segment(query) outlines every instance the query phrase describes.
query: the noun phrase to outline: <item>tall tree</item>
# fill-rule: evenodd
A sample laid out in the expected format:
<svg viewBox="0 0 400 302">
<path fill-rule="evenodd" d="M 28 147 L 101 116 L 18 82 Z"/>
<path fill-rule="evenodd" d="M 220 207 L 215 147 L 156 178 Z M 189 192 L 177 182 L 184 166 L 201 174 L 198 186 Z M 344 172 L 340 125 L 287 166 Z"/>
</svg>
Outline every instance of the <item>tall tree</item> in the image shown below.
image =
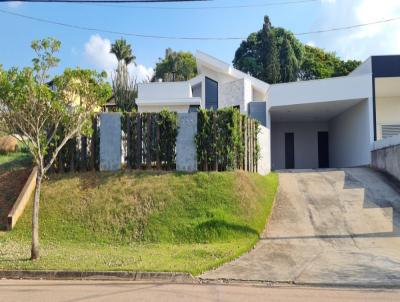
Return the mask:
<svg viewBox="0 0 400 302">
<path fill-rule="evenodd" d="M 261 61 L 264 67 L 264 72 L 265 81 L 269 83 L 274 83 L 279 82 L 281 77 L 280 62 L 279 58 L 280 54 L 278 49 L 276 35 L 272 28 L 272 26 L 268 16 L 265 16 L 264 19 L 263 29 L 260 34 L 261 36 Z"/>
<path fill-rule="evenodd" d="M 233 63 L 235 67 L 245 72 L 249 73 L 253 76 L 269 83 L 275 83 L 287 81 L 292 81 L 296 80 L 297 74 L 303 54 L 301 43 L 295 38 L 293 34 L 282 28 L 276 28 L 272 26 L 269 17 L 265 15 L 263 27 L 260 31 L 250 34 L 246 40 L 242 42 L 239 48 L 237 49 Z"/>
<path fill-rule="evenodd" d="M 116 57 L 118 61 L 118 62 L 123 61 L 127 65 L 132 64 L 130 63 L 135 63 L 136 58 L 133 54 L 132 50 L 131 45 L 129 45 L 125 39 L 122 38 L 117 40 L 111 45 L 111 48 L 110 53 L 113 53 Z"/>
<path fill-rule="evenodd" d="M 117 107 L 123 111 L 127 112 L 131 111 L 136 108 L 135 100 L 137 96 L 137 90 L 136 79 L 131 77 L 128 71 L 128 65 L 132 63 L 136 65 L 136 58 L 133 54 L 132 50 L 131 45 L 127 44 L 126 40 L 121 38 L 117 40 L 112 44 L 110 52 L 114 54 L 117 58 L 118 62 L 117 68 L 114 75 L 112 75 L 112 84 L 114 97 Z"/>
<path fill-rule="evenodd" d="M 297 80 L 297 75 L 299 71 L 304 54 L 303 44 L 289 31 L 282 28 L 275 28 L 274 31 L 276 38 L 277 48 L 279 49 L 280 71 L 281 77 L 279 82 L 291 82 Z"/>
<path fill-rule="evenodd" d="M 273 27 L 270 22 L 269 18 L 265 15 L 263 27 L 260 31 L 250 34 L 246 40 L 242 42 L 235 54 L 233 62 L 235 67 L 259 79 L 269 83 L 290 82 L 294 81 L 346 75 L 358 66 L 361 62 L 352 60 L 346 61 L 342 61 L 335 55 L 331 53 L 327 53 L 320 49 L 309 46 L 304 46 L 291 32 L 279 27 Z"/>
<path fill-rule="evenodd" d="M 0 69 L 0 130 L 14 136 L 23 143 L 30 152 L 38 169 L 32 215 L 32 241 L 31 256 L 32 260 L 39 258 L 39 208 L 41 185 L 43 178 L 52 165 L 60 151 L 68 140 L 79 133 L 86 133 L 90 131 L 90 119 L 93 113 L 109 96 L 108 86 L 105 81 L 105 74 L 99 74 L 95 71 L 76 69 L 66 69 L 62 75 L 56 77 L 51 81 L 52 85 L 48 85 L 50 69 L 57 66 L 59 59 L 53 55 L 60 49 L 61 43 L 53 37 L 37 41 L 33 41 L 31 46 L 36 53 L 36 58 L 33 59 L 33 68 L 27 67 L 22 70 L 15 68 L 7 70 Z M 61 130 L 65 136 L 58 137 Z"/>
<path fill-rule="evenodd" d="M 156 63 L 155 74 L 153 80 L 161 79 L 164 81 L 185 81 L 191 79 L 197 75 L 197 69 L 196 60 L 194 56 L 189 52 L 184 52 L 182 51 L 178 52 L 174 51 L 170 48 L 168 48 L 165 53 L 165 57 L 162 59 L 160 58 L 158 63 Z"/>
</svg>

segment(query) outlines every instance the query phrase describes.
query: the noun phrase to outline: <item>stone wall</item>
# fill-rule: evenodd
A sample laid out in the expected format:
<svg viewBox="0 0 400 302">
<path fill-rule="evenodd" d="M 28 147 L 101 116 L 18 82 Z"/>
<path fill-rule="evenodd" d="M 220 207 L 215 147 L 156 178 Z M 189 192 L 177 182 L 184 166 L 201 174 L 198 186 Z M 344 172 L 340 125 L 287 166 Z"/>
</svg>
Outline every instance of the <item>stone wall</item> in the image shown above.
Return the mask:
<svg viewBox="0 0 400 302">
<path fill-rule="evenodd" d="M 121 167 L 121 113 L 102 113 L 100 116 L 100 171 L 118 171 Z"/>
<path fill-rule="evenodd" d="M 116 171 L 121 169 L 121 117 L 121 113 L 102 113 L 100 116 L 100 171 Z M 195 137 L 197 133 L 197 129 L 198 115 L 196 111 L 192 113 L 178 113 L 178 133 L 176 145 L 176 171 L 193 172 L 197 171 L 197 150 L 195 141 Z M 260 126 L 261 128 L 258 137 L 260 148 L 260 158 L 258 161 L 258 172 L 262 175 L 267 175 L 270 171 L 271 165 L 270 158 L 271 158 L 269 145 L 270 141 L 270 130 L 264 126 Z"/>
<path fill-rule="evenodd" d="M 196 151 L 195 136 L 197 132 L 197 113 L 178 113 L 178 133 L 176 145 L 176 170 L 179 171 L 192 172 L 197 171 L 197 156 Z"/>
<path fill-rule="evenodd" d="M 372 167 L 385 172 L 400 180 L 400 134 L 389 138 L 377 141 L 374 144 L 372 152 Z"/>
</svg>

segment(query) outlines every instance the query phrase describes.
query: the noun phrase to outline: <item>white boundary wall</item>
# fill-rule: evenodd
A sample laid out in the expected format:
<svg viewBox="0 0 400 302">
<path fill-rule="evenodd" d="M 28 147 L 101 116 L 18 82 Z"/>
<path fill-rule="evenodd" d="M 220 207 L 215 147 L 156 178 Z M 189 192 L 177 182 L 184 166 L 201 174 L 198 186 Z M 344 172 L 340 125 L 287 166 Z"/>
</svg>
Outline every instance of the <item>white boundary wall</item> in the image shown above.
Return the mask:
<svg viewBox="0 0 400 302">
<path fill-rule="evenodd" d="M 366 100 L 360 102 L 333 119 L 329 123 L 329 141 L 330 165 L 335 168 L 350 167 L 368 165 L 371 163 L 371 149 L 372 143 L 371 122 L 372 118 L 370 115 L 369 106 L 369 102 Z"/>
<path fill-rule="evenodd" d="M 261 125 L 258 127 L 260 127 L 257 139 L 258 139 L 258 143 L 260 148 L 259 153 L 260 156 L 258 160 L 258 173 L 261 175 L 267 175 L 271 170 L 271 158 L 270 137 L 270 129 Z"/>
</svg>

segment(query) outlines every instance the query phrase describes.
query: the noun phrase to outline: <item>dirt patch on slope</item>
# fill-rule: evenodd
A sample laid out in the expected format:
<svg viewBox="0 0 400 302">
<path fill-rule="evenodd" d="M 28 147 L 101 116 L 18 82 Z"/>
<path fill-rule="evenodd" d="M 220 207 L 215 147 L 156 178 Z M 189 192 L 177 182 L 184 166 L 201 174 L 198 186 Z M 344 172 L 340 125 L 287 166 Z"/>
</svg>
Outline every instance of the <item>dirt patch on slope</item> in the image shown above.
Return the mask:
<svg viewBox="0 0 400 302">
<path fill-rule="evenodd" d="M 5 170 L 0 168 L 0 230 L 5 230 L 7 221 L 7 216 L 14 204 L 18 196 L 26 182 L 28 178 L 32 168 L 18 168 L 10 170 Z"/>
</svg>

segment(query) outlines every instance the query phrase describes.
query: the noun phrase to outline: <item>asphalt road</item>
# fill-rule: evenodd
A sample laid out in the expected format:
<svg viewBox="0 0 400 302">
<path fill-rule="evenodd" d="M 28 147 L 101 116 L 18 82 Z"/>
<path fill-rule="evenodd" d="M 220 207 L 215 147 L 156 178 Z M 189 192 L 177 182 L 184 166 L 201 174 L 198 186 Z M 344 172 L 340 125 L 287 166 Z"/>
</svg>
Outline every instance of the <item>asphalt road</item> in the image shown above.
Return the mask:
<svg viewBox="0 0 400 302">
<path fill-rule="evenodd" d="M 263 301 L 274 302 L 283 301 L 287 302 L 296 301 L 301 302 L 358 301 L 368 302 L 377 301 L 400 301 L 400 290 L 378 289 L 345 289 L 323 288 L 281 287 L 266 287 L 246 285 L 203 285 L 125 282 L 77 281 L 39 281 L 17 280 L 0 280 L 0 301 L 12 302 L 16 301 L 41 302 L 79 302 L 94 301 L 98 302 L 107 301 L 117 302 L 124 301 L 177 301 L 234 301 Z"/>
<path fill-rule="evenodd" d="M 332 170 L 291 171 L 279 173 L 279 189 L 273 212 L 266 231 L 256 248 L 234 261 L 226 264 L 216 270 L 204 273 L 201 277 L 207 279 L 259 280 L 314 285 L 355 286 L 359 285 L 370 287 L 383 286 L 400 287 L 400 200 L 399 187 L 394 185 L 380 173 L 368 168 L 350 168 L 352 169 Z"/>
</svg>

